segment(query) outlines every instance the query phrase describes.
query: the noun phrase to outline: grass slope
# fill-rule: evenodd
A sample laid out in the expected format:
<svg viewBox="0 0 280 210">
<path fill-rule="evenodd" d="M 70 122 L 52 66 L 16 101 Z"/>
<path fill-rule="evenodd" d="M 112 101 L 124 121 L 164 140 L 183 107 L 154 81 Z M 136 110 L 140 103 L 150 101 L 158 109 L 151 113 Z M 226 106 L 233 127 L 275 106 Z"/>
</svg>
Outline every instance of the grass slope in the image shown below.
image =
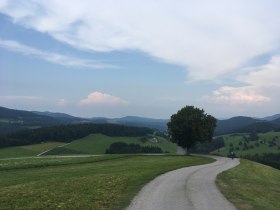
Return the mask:
<svg viewBox="0 0 280 210">
<path fill-rule="evenodd" d="M 241 164 L 235 168 L 224 172 L 217 177 L 217 183 L 222 192 L 238 209 L 243 210 L 253 209 L 258 210 L 268 209 L 271 210 L 276 210 L 280 209 L 280 204 L 279 200 L 280 196 L 280 171 L 276 169 L 261 164 L 246 160 L 241 160 Z"/>
<path fill-rule="evenodd" d="M 156 146 L 161 148 L 164 152 L 166 151 L 170 153 L 175 153 L 176 151 L 176 145 L 162 138 L 158 137 L 159 142 L 158 143 L 154 143 L 149 141 L 143 144 L 140 140 L 141 137 L 111 137 L 100 134 L 92 134 L 90 135 L 85 137 L 81 139 L 76 140 L 67 145 L 63 147 L 57 148 L 45 154 L 46 155 L 72 154 L 104 154 L 106 149 L 109 148 L 110 144 L 114 143 L 115 142 L 124 142 L 129 144 L 134 143 L 141 144 L 139 145 L 146 146 Z"/>
<path fill-rule="evenodd" d="M 177 156 L 161 156 L 109 155 L 95 157 L 70 159 L 66 158 L 53 159 L 45 158 L 37 159 L 15 160 L 6 162 L 2 160 L 0 164 L 2 167 L 0 175 L 0 197 L 1 209 L 84 209 L 113 210 L 124 209 L 129 203 L 134 196 L 141 188 L 146 183 L 160 174 L 168 171 L 187 166 L 209 163 L 214 160 L 199 157 Z M 21 170 L 18 166 L 24 166 Z M 32 164 L 27 163 L 32 160 Z"/>
<path fill-rule="evenodd" d="M 249 141 L 247 144 L 249 147 L 252 146 L 254 147 L 247 150 L 243 150 L 242 148 L 245 141 L 243 137 L 244 136 L 249 136 L 246 134 L 240 134 L 226 135 L 222 136 L 224 139 L 225 144 L 225 148 L 221 149 L 220 151 L 216 151 L 214 154 L 220 155 L 222 156 L 226 156 L 229 154 L 230 144 L 233 144 L 237 156 L 249 154 L 251 155 L 253 154 L 274 153 L 279 153 L 280 151 L 277 147 L 280 147 L 280 132 L 270 132 L 266 133 L 262 133 L 258 134 L 259 138 L 259 140 L 255 141 Z M 270 147 L 268 143 L 270 141 L 276 137 L 276 146 Z M 256 143 L 260 144 L 258 145 L 260 146 L 256 146 Z M 239 145 L 240 142 L 242 142 L 242 145 Z M 239 150 L 235 149 L 239 147 Z M 265 143 L 260 143 L 263 142 Z"/>
<path fill-rule="evenodd" d="M 24 146 L 13 147 L 3 148 L 0 149 L 0 158 L 5 158 L 22 157 L 31 156 L 35 156 L 45 151 L 62 145 L 66 143 L 56 142 L 48 142 L 46 143 L 36 144 L 32 145 Z"/>
</svg>

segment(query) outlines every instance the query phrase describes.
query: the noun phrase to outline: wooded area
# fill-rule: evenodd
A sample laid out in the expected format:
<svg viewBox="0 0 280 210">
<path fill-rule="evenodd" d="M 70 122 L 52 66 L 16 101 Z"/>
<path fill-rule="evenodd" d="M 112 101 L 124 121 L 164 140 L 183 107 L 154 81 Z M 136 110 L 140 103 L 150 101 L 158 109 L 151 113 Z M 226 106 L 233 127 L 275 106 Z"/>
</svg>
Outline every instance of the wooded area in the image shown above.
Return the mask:
<svg viewBox="0 0 280 210">
<path fill-rule="evenodd" d="M 87 123 L 85 124 L 79 124 L 63 125 L 50 127 L 31 130 L 25 130 L 3 136 L 0 136 L 0 147 L 17 146 L 25 145 L 44 142 L 51 141 L 70 142 L 73 140 L 81 138 L 94 133 L 98 133 L 110 136 L 132 136 L 130 137 L 139 136 L 144 136 L 153 132 L 153 130 L 148 128 L 132 127 L 114 124 L 97 124 Z"/>
</svg>

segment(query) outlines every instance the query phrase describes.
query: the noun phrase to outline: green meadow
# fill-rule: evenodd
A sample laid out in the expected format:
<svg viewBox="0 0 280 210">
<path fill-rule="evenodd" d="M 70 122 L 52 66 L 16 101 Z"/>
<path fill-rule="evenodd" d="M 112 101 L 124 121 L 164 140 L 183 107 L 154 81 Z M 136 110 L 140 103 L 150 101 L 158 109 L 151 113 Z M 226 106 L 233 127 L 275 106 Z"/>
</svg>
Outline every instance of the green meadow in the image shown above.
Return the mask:
<svg viewBox="0 0 280 210">
<path fill-rule="evenodd" d="M 77 158 L 35 158 L 7 160 L 0 160 L 0 204 L 0 209 L 80 209 L 113 210 L 124 209 L 144 184 L 161 174 L 168 171 L 183 167 L 213 162 L 213 160 L 207 158 L 184 156 L 158 156 L 118 155 L 103 155 L 105 156 Z"/>
</svg>

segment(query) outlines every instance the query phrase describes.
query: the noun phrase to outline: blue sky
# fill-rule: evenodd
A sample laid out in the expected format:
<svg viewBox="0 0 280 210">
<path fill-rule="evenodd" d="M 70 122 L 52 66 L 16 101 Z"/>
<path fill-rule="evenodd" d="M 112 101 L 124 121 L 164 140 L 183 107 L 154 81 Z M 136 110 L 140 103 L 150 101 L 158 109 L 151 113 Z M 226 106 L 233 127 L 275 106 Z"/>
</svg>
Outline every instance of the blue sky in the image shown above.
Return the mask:
<svg viewBox="0 0 280 210">
<path fill-rule="evenodd" d="M 275 0 L 261 1 L 256 0 L 240 1 L 219 0 L 203 1 L 117 1 L 89 1 L 43 0 L 0 0 L 0 106 L 28 110 L 63 112 L 77 116 L 92 117 L 98 116 L 117 117 L 133 115 L 157 118 L 167 118 L 185 105 L 194 105 L 219 118 L 225 118 L 238 115 L 255 116 L 264 116 L 279 113 L 280 97 L 280 86 L 278 81 L 280 77 L 280 2 Z"/>
</svg>

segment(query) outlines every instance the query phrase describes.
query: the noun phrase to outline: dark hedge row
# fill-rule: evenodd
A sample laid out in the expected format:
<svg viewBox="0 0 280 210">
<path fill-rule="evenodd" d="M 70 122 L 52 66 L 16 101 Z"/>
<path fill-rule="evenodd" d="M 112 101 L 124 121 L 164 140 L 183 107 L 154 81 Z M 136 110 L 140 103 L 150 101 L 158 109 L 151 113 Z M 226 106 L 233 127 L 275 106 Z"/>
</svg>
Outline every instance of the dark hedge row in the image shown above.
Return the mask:
<svg viewBox="0 0 280 210">
<path fill-rule="evenodd" d="M 152 146 L 141 146 L 138 144 L 129 144 L 122 142 L 114 142 L 116 143 L 112 143 L 108 149 L 106 149 L 106 154 L 124 154 L 147 153 L 163 153 L 162 149 L 158 147 Z"/>
<path fill-rule="evenodd" d="M 275 154 L 271 153 L 265 153 L 261 155 L 256 154 L 254 155 L 245 155 L 241 157 L 247 159 L 257 162 L 273 167 L 277 169 L 280 169 L 280 153 Z"/>
</svg>

